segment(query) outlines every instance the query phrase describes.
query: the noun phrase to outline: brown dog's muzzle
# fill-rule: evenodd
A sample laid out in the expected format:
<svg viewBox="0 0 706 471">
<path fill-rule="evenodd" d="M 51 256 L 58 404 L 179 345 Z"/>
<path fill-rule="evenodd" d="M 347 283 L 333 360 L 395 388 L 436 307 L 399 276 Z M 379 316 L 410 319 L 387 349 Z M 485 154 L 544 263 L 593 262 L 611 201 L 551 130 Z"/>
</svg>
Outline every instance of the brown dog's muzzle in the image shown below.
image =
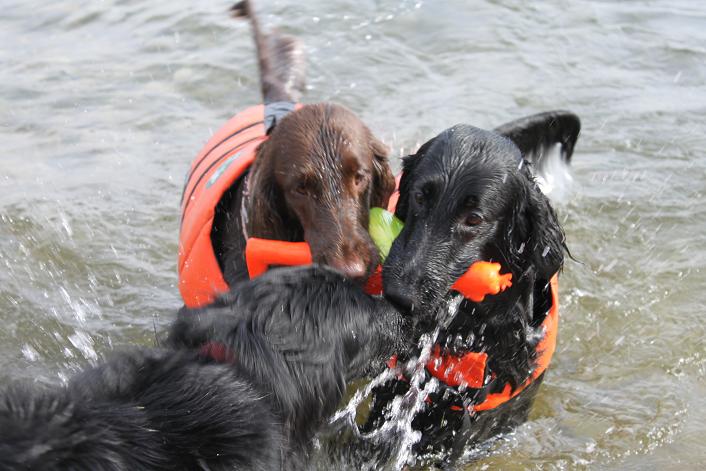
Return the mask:
<svg viewBox="0 0 706 471">
<path fill-rule="evenodd" d="M 349 238 L 354 240 L 346 240 L 334 247 L 324 250 L 319 251 L 312 247 L 312 254 L 314 262 L 330 266 L 342 272 L 346 277 L 359 282 L 364 282 L 373 271 L 378 262 L 378 256 L 373 242 L 367 237 L 361 237 L 357 235 L 350 235 Z M 317 257 L 317 252 L 322 255 Z"/>
<path fill-rule="evenodd" d="M 325 231 L 312 231 L 311 238 L 305 233 L 305 238 L 311 247 L 313 262 L 333 267 L 341 272 L 348 278 L 360 282 L 365 282 L 377 265 L 379 261 L 376 247 L 367 232 L 363 233 L 359 228 L 344 228 L 332 221 Z"/>
</svg>

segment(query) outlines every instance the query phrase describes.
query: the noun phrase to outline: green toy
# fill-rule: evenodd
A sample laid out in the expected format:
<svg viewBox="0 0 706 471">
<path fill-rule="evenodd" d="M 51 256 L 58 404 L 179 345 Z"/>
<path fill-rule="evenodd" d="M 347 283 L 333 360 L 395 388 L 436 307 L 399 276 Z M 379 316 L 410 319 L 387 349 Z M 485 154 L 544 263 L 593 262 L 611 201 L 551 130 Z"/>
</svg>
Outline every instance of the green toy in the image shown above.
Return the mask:
<svg viewBox="0 0 706 471">
<path fill-rule="evenodd" d="M 372 239 L 378 248 L 381 259 L 381 263 L 385 261 L 393 242 L 402 230 L 405 224 L 392 213 L 382 208 L 376 207 L 370 208 L 369 221 L 369 233 Z"/>
</svg>

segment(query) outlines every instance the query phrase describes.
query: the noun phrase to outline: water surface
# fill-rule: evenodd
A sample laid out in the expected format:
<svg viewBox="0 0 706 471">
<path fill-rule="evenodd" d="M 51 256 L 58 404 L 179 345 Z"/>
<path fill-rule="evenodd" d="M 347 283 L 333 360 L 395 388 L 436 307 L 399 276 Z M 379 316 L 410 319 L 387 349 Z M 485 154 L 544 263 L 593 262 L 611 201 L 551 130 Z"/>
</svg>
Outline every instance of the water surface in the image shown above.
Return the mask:
<svg viewBox="0 0 706 471">
<path fill-rule="evenodd" d="M 394 161 L 446 127 L 461 122 L 488 128 L 524 115 L 555 108 L 571 109 L 583 118 L 583 130 L 574 159 L 574 192 L 557 206 L 576 262 L 568 262 L 561 280 L 562 316 L 557 353 L 528 423 L 495 444 L 470 469 L 698 469 L 706 460 L 706 363 L 704 306 L 706 207 L 706 4 L 686 0 L 642 2 L 481 0 L 260 1 L 263 22 L 303 38 L 309 59 L 309 102 L 332 100 L 353 108 L 392 149 Z M 130 344 L 153 345 L 155 329 L 163 329 L 180 303 L 176 285 L 178 205 L 183 177 L 192 158 L 209 137 L 234 111 L 259 101 L 256 65 L 248 28 L 224 15 L 228 2 L 106 0 L 99 2 L 4 0 L 0 24 L 0 297 L 0 377 L 57 383 L 114 347 Z"/>
</svg>

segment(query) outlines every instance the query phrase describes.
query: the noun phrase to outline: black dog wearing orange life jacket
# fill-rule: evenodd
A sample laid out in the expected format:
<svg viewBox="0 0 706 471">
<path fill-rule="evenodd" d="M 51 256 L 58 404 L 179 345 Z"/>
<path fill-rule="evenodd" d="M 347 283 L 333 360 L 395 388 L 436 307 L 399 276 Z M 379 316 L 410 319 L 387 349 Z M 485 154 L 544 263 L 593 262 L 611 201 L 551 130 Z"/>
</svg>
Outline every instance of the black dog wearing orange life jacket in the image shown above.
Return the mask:
<svg viewBox="0 0 706 471">
<path fill-rule="evenodd" d="M 531 164 L 542 168 L 552 147 L 560 143 L 563 160 L 568 165 L 580 130 L 580 119 L 570 112 L 557 111 L 532 116 L 508 124 L 490 132 L 464 125 L 453 126 L 422 146 L 416 154 L 405 157 L 396 214 L 406 225 L 393 244 L 383 268 L 384 296 L 400 309 L 425 318 L 429 333 L 442 322 L 436 348 L 426 368 L 428 379 L 437 378 L 442 386 L 429 400 L 428 406 L 413 420 L 413 427 L 423 433 L 415 449 L 421 454 L 446 450 L 457 460 L 466 444 L 482 441 L 525 421 L 555 347 L 558 318 L 557 276 L 567 251 L 564 234 L 549 201 L 536 184 Z M 447 315 L 451 286 L 468 267 L 479 260 L 499 262 L 504 273 L 512 273 L 512 287 L 479 303 L 464 298 L 452 320 Z M 387 419 L 389 401 L 409 388 L 408 380 L 402 377 L 377 389 L 374 405 L 366 429 L 374 429 Z"/>
<path fill-rule="evenodd" d="M 407 348 L 401 339 L 408 338 L 405 319 L 384 300 L 365 295 L 360 288 L 338 273 L 325 267 L 313 266 L 272 270 L 257 279 L 236 285 L 233 291 L 208 307 L 192 311 L 183 309 L 171 330 L 167 349 L 138 349 L 115 354 L 102 364 L 90 367 L 70 380 L 66 387 L 42 390 L 35 385 L 10 387 L 0 394 L 0 469 L 65 470 L 221 470 L 232 469 L 253 470 L 306 469 L 305 455 L 314 433 L 340 402 L 347 382 L 382 367 L 393 351 Z"/>
</svg>

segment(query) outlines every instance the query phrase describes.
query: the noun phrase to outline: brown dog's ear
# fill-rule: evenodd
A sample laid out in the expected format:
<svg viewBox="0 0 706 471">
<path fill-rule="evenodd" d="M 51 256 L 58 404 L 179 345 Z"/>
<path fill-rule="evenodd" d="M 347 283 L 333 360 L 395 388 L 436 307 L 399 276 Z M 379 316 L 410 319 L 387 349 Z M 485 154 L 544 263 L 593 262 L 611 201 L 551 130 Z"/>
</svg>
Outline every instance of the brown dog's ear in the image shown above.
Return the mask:
<svg viewBox="0 0 706 471">
<path fill-rule="evenodd" d="M 277 187 L 274 176 L 273 164 L 269 149 L 268 142 L 264 142 L 257 150 L 257 156 L 251 168 L 248 180 L 248 195 L 245 209 L 247 213 L 247 232 L 250 237 L 255 237 L 278 240 L 297 240 L 298 236 L 297 231 L 301 231 L 301 226 L 297 221 L 287 217 L 289 213 L 282 192 Z"/>
<path fill-rule="evenodd" d="M 386 209 L 390 198 L 395 189 L 395 180 L 388 160 L 389 148 L 378 139 L 371 135 L 370 140 L 370 144 L 373 155 L 373 178 L 371 194 L 371 207 L 381 207 Z"/>
</svg>

